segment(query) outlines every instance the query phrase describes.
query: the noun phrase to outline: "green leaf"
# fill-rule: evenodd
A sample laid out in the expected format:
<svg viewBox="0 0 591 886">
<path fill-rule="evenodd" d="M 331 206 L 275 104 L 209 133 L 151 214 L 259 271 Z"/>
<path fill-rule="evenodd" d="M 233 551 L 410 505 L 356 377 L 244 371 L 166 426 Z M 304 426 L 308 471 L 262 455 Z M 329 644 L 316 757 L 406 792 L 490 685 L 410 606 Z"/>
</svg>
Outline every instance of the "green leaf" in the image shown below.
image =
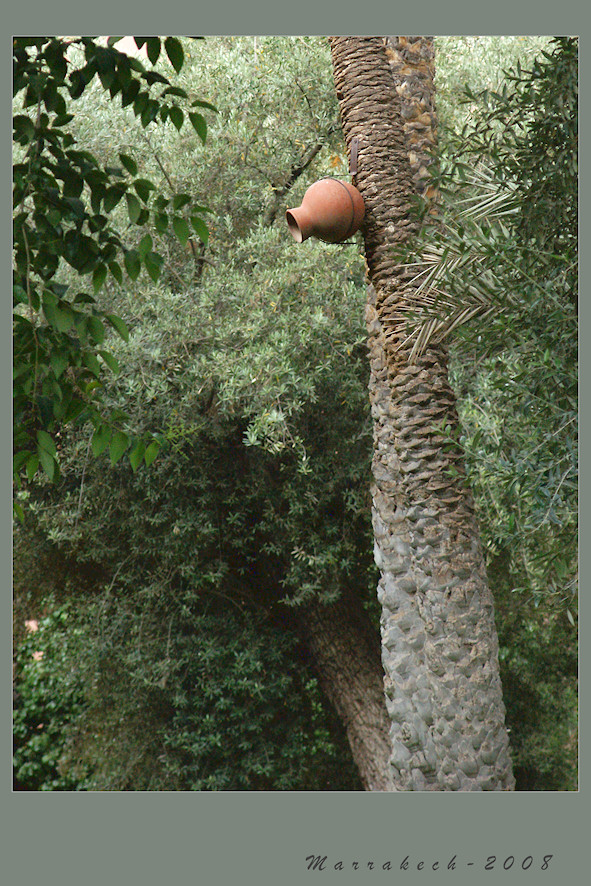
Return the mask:
<svg viewBox="0 0 591 886">
<path fill-rule="evenodd" d="M 178 97 L 187 98 L 186 90 L 180 87 L 176 86 L 170 86 L 163 90 L 162 95 L 163 97 L 167 95 L 178 96 Z"/>
<path fill-rule="evenodd" d="M 150 195 L 150 191 L 155 190 L 155 185 L 150 181 L 146 179 L 137 179 L 133 184 L 136 191 L 144 203 L 148 202 Z"/>
<path fill-rule="evenodd" d="M 209 231 L 206 224 L 202 219 L 197 216 L 191 216 L 191 223 L 195 231 L 205 245 L 207 245 L 209 237 Z"/>
<path fill-rule="evenodd" d="M 141 268 L 140 257 L 136 249 L 131 249 L 126 252 L 124 256 L 124 262 L 128 275 L 132 280 L 136 280 L 139 275 Z"/>
<path fill-rule="evenodd" d="M 95 429 L 91 443 L 91 449 L 94 456 L 97 457 L 105 450 L 108 445 L 111 438 L 111 428 L 105 425 L 102 425 Z"/>
<path fill-rule="evenodd" d="M 103 208 L 105 213 L 110 213 L 117 206 L 125 192 L 125 186 L 121 187 L 121 185 L 115 185 L 107 190 L 103 199 Z"/>
<path fill-rule="evenodd" d="M 136 223 L 140 215 L 141 210 L 141 206 L 139 201 L 133 194 L 127 193 L 126 196 L 127 201 L 129 218 L 132 223 Z"/>
<path fill-rule="evenodd" d="M 68 355 L 65 353 L 54 349 L 50 355 L 50 364 L 56 378 L 60 377 L 68 365 Z"/>
<path fill-rule="evenodd" d="M 193 127 L 201 139 L 204 144 L 206 140 L 207 130 L 207 124 L 205 118 L 201 115 L 197 113 L 193 112 L 189 112 L 189 117 Z"/>
<path fill-rule="evenodd" d="M 159 452 L 161 447 L 159 441 L 153 440 L 146 449 L 144 457 L 145 462 L 148 467 L 153 463 Z"/>
<path fill-rule="evenodd" d="M 113 435 L 109 448 L 111 463 L 113 466 L 116 464 L 130 444 L 130 438 L 124 432 L 118 431 Z"/>
<path fill-rule="evenodd" d="M 152 249 L 153 243 L 151 235 L 147 233 L 140 242 L 138 246 L 138 252 L 141 259 L 143 260 L 148 252 Z"/>
<path fill-rule="evenodd" d="M 148 58 L 152 64 L 156 63 L 159 57 L 161 49 L 161 43 L 159 37 L 148 37 L 146 41 Z"/>
<path fill-rule="evenodd" d="M 174 217 L 172 222 L 175 233 L 182 246 L 185 247 L 190 235 L 189 225 L 185 219 L 180 217 Z"/>
<path fill-rule="evenodd" d="M 184 119 L 184 115 L 182 110 L 179 107 L 175 106 L 170 109 L 170 118 L 176 128 L 180 131 L 182 127 Z"/>
<path fill-rule="evenodd" d="M 155 215 L 154 222 L 155 227 L 157 232 L 162 233 L 167 229 L 168 225 L 168 217 L 166 213 L 159 213 Z"/>
<path fill-rule="evenodd" d="M 155 83 L 160 83 L 167 84 L 168 80 L 161 74 L 157 72 L 153 71 L 149 71 L 144 73 L 143 77 L 146 82 L 151 85 Z"/>
<path fill-rule="evenodd" d="M 156 282 L 160 275 L 163 262 L 163 258 L 155 252 L 150 252 L 145 255 L 144 263 L 146 270 L 153 281 Z"/>
<path fill-rule="evenodd" d="M 38 449 L 44 451 L 52 456 L 56 456 L 56 449 L 55 442 L 47 432 L 40 430 L 37 433 Z"/>
<path fill-rule="evenodd" d="M 144 128 L 155 119 L 159 112 L 160 106 L 158 102 L 152 99 L 149 99 L 141 114 L 141 121 Z"/>
<path fill-rule="evenodd" d="M 187 204 L 191 202 L 191 196 L 187 194 L 178 194 L 173 197 L 173 210 L 177 211 Z"/>
<path fill-rule="evenodd" d="M 101 365 L 98 360 L 95 354 L 90 351 L 85 351 L 82 357 L 83 362 L 86 366 L 93 374 L 97 379 L 100 378 L 101 372 Z"/>
<path fill-rule="evenodd" d="M 87 328 L 93 340 L 98 344 L 102 344 L 105 336 L 105 329 L 103 324 L 97 316 L 89 316 L 87 323 Z"/>
<path fill-rule="evenodd" d="M 106 279 L 108 270 L 106 265 L 100 264 L 93 270 L 93 290 L 95 294 L 101 289 Z"/>
<path fill-rule="evenodd" d="M 24 524 L 24 512 L 22 507 L 19 502 L 15 501 L 13 503 L 13 508 L 16 515 L 20 522 Z"/>
<path fill-rule="evenodd" d="M 118 333 L 125 342 L 129 342 L 129 331 L 126 324 L 122 319 L 115 315 L 109 314 L 105 314 L 105 317 L 108 321 Z"/>
<path fill-rule="evenodd" d="M 15 141 L 24 144 L 33 139 L 35 134 L 35 127 L 30 118 L 24 115 L 17 115 L 13 121 L 15 136 Z"/>
<path fill-rule="evenodd" d="M 176 72 L 179 73 L 184 63 L 184 54 L 182 46 L 180 42 L 177 38 L 169 36 L 165 40 L 165 46 L 166 52 Z"/>
<path fill-rule="evenodd" d="M 191 107 L 202 107 L 210 110 L 217 113 L 218 109 L 212 104 L 204 100 L 196 99 L 191 102 Z"/>
<path fill-rule="evenodd" d="M 63 177 L 63 193 L 65 197 L 79 198 L 84 187 L 84 180 L 74 169 L 64 170 Z"/>
<path fill-rule="evenodd" d="M 111 261 L 108 266 L 113 276 L 120 285 L 123 279 L 122 269 L 119 263 L 115 261 Z"/>
<path fill-rule="evenodd" d="M 130 463 L 133 471 L 136 472 L 141 462 L 144 457 L 146 449 L 145 445 L 142 440 L 138 440 L 135 445 L 130 452 L 129 457 Z"/>
<path fill-rule="evenodd" d="M 138 166 L 134 159 L 128 155 L 123 153 L 119 153 L 119 158 L 122 164 L 125 168 L 132 176 L 136 176 L 138 171 Z"/>
<path fill-rule="evenodd" d="M 43 302 L 43 308 L 47 321 L 60 332 L 65 332 L 70 329 L 74 321 L 74 313 L 70 307 L 66 305 L 62 306 L 53 305 L 44 295 Z"/>
<path fill-rule="evenodd" d="M 29 450 L 23 450 L 15 454 L 13 461 L 13 468 L 15 472 L 20 471 L 23 466 L 31 454 Z"/>
<path fill-rule="evenodd" d="M 47 451 L 40 447 L 38 449 L 38 454 L 40 462 L 48 478 L 53 481 L 56 474 L 57 465 L 55 459 Z"/>
<path fill-rule="evenodd" d="M 38 455 L 34 454 L 28 458 L 26 465 L 26 474 L 30 482 L 32 480 L 38 469 L 40 463 L 40 459 Z"/>
<path fill-rule="evenodd" d="M 117 375 L 120 373 L 121 369 L 119 364 L 115 357 L 110 353 L 101 349 L 98 353 L 109 367 L 114 374 Z"/>
<path fill-rule="evenodd" d="M 128 87 L 127 87 L 122 91 L 121 100 L 122 107 L 126 107 L 135 101 L 140 89 L 140 83 L 136 80 L 132 80 Z M 135 68 L 133 62 L 131 66 Z"/>
</svg>

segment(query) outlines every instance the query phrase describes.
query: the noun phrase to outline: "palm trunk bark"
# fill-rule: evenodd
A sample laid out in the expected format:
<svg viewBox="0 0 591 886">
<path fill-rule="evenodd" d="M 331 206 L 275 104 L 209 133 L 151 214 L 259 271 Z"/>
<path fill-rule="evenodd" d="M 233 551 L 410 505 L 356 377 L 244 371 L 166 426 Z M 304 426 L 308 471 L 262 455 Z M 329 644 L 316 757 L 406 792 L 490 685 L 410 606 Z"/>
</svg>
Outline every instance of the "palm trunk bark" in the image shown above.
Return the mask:
<svg viewBox="0 0 591 886">
<path fill-rule="evenodd" d="M 514 786 L 498 666 L 498 647 L 493 610 L 471 493 L 463 470 L 454 397 L 448 382 L 446 356 L 442 347 L 431 347 L 414 363 L 410 361 L 409 346 L 405 345 L 405 309 L 414 302 L 413 274 L 396 256 L 418 229 L 412 202 L 425 190 L 428 146 L 435 140 L 435 120 L 432 99 L 432 41 L 426 38 L 379 38 L 336 37 L 330 39 L 336 87 L 346 141 L 359 137 L 357 185 L 365 200 L 364 236 L 369 286 L 367 313 L 371 370 L 370 395 L 374 420 L 373 511 L 376 561 L 382 573 L 377 593 L 382 606 L 382 653 L 387 707 L 390 721 L 390 765 L 394 790 L 512 790 Z"/>
<path fill-rule="evenodd" d="M 300 629 L 310 652 L 321 687 L 344 725 L 353 758 L 358 770 L 364 789 L 370 791 L 393 791 L 389 765 L 390 747 L 389 736 L 389 720 L 384 697 L 379 638 L 371 628 L 367 614 L 357 599 L 343 595 L 335 603 L 328 605 L 316 603 L 303 607 L 297 614 Z"/>
</svg>

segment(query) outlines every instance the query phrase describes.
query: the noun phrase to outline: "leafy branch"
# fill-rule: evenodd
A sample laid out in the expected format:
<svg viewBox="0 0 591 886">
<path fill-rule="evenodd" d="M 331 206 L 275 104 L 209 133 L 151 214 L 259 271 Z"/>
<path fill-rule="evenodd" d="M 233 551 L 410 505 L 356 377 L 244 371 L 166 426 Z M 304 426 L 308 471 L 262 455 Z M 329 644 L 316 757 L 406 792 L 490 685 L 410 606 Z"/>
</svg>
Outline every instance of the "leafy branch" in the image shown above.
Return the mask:
<svg viewBox="0 0 591 886">
<path fill-rule="evenodd" d="M 124 321 L 98 304 L 97 296 L 109 277 L 121 286 L 125 275 L 134 282 L 143 268 L 154 281 L 158 279 L 163 262 L 147 232 L 137 248 L 129 246 L 112 223 L 112 213 L 120 203 L 126 208 L 130 226 L 161 231 L 170 226 L 183 246 L 190 236 L 189 221 L 178 213 L 184 206 L 196 235 L 205 243 L 209 232 L 201 214 L 207 210 L 185 194 L 164 198 L 151 181 L 140 176 L 134 159 L 120 152 L 121 169 L 102 165 L 90 152 L 80 148 L 70 128 L 73 104 L 96 79 L 111 98 L 120 97 L 122 107 L 129 107 L 144 129 L 150 124 L 171 122 L 179 132 L 187 118 L 203 143 L 208 129 L 201 110 L 215 111 L 214 105 L 198 99 L 191 101 L 185 91 L 156 70 L 147 70 L 138 59 L 130 57 L 112 45 L 120 38 L 110 38 L 106 47 L 91 38 L 21 37 L 13 39 L 14 98 L 21 100 L 22 112 L 14 116 L 15 163 L 13 168 L 14 264 L 13 276 L 15 380 L 14 385 L 14 482 L 18 488 L 25 477 L 31 482 L 40 467 L 51 481 L 58 478 L 59 466 L 54 437 L 59 427 L 89 420 L 95 428 L 92 451 L 96 456 L 108 446 L 113 464 L 129 449 L 132 469 L 152 460 L 160 443 L 155 439 L 135 440 L 123 430 L 124 414 L 105 414 L 101 401 L 106 369 L 117 375 L 120 365 L 106 346 L 106 326 L 126 340 L 130 334 Z M 177 74 L 185 61 L 182 45 L 176 37 L 134 38 L 139 49 L 145 44 L 149 61 L 154 66 L 164 50 Z M 91 291 L 78 291 L 62 281 L 67 265 L 81 278 L 89 278 Z M 22 517 L 22 508 L 16 503 L 17 514 Z"/>
</svg>

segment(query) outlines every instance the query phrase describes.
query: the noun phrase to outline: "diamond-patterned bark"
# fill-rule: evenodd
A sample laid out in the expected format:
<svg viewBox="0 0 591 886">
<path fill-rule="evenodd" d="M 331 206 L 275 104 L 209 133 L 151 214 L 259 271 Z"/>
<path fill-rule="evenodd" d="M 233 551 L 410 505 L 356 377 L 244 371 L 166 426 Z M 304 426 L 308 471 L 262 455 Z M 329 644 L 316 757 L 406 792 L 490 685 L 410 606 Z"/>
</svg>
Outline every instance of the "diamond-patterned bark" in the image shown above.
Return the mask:
<svg viewBox="0 0 591 886">
<path fill-rule="evenodd" d="M 357 186 L 365 199 L 364 232 L 369 283 L 367 311 L 371 375 L 370 394 L 374 422 L 373 511 L 376 560 L 381 572 L 378 594 L 382 607 L 382 650 L 388 711 L 391 721 L 391 767 L 396 790 L 512 790 L 513 782 L 498 667 L 498 648 L 493 613 L 471 493 L 465 479 L 457 436 L 458 422 L 443 349 L 430 347 L 416 363 L 411 363 L 404 342 L 404 308 L 413 299 L 412 273 L 402 265 L 397 251 L 417 229 L 412 204 L 427 183 L 428 149 L 435 141 L 432 77 L 433 43 L 426 38 L 345 38 L 331 38 L 335 79 L 346 141 L 359 137 Z"/>
</svg>

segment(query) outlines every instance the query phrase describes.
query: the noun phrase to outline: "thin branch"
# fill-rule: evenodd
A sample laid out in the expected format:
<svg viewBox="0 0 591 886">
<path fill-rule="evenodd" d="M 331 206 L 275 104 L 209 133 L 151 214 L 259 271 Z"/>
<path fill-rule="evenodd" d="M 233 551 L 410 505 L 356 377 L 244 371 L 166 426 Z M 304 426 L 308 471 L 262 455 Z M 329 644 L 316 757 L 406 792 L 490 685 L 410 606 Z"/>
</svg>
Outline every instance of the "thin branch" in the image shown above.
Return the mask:
<svg viewBox="0 0 591 886">
<path fill-rule="evenodd" d="M 274 188 L 274 203 L 267 213 L 264 222 L 266 226 L 272 225 L 276 217 L 281 201 L 290 190 L 301 175 L 310 165 L 314 159 L 324 146 L 324 142 L 319 142 L 309 150 L 307 156 L 299 164 L 292 167 L 287 182 L 280 188 Z"/>
</svg>

